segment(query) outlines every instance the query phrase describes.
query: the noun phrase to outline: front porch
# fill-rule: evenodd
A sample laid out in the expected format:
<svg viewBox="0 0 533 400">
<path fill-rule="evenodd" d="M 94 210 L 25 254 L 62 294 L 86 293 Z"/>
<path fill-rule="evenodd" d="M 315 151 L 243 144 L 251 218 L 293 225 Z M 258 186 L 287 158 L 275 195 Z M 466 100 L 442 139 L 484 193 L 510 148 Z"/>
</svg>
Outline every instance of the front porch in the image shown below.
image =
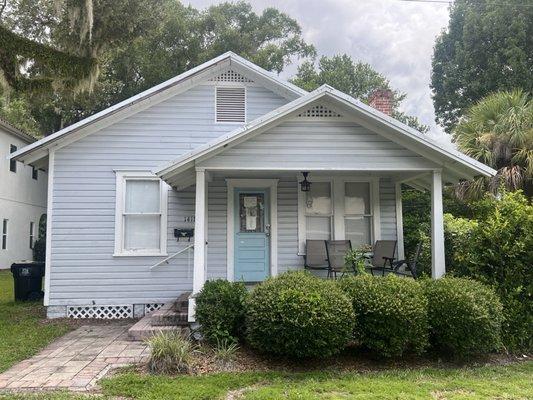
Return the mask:
<svg viewBox="0 0 533 400">
<path fill-rule="evenodd" d="M 438 245 L 432 246 L 432 275 L 436 278 L 445 274 L 442 208 L 442 176 L 440 170 L 416 171 L 345 171 L 308 170 L 312 190 L 303 193 L 299 184 L 303 177 L 300 171 L 288 170 L 265 171 L 261 170 L 210 170 L 198 168 L 195 172 L 194 186 L 177 187 L 174 192 L 178 197 L 181 193 L 194 194 L 194 249 L 192 275 L 193 295 L 201 290 L 205 281 L 211 279 L 241 280 L 247 283 L 254 283 L 287 271 L 304 267 L 305 244 L 307 239 L 334 240 L 351 240 L 354 249 L 364 244 L 371 245 L 381 239 L 397 241 L 396 259 L 404 259 L 401 193 L 401 184 L 406 183 L 417 187 L 431 181 L 432 203 L 432 234 Z M 189 304 L 189 320 L 193 321 L 194 297 Z"/>
</svg>

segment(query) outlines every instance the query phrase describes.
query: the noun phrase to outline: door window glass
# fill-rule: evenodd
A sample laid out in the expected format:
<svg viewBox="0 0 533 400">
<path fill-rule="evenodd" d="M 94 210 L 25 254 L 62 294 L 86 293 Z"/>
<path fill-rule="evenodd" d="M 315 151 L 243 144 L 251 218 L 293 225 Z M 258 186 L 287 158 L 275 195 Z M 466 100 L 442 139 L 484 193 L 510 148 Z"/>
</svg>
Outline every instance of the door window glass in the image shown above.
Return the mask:
<svg viewBox="0 0 533 400">
<path fill-rule="evenodd" d="M 264 232 L 264 193 L 239 193 L 239 210 L 240 232 L 257 233 Z"/>
</svg>

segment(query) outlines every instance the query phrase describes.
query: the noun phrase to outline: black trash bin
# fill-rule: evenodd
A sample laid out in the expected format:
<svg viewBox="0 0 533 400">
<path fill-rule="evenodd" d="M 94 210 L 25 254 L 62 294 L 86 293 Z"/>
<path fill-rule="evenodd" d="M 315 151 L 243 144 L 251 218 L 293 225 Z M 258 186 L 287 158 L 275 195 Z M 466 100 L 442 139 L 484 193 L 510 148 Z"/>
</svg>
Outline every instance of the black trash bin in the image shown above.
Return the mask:
<svg viewBox="0 0 533 400">
<path fill-rule="evenodd" d="M 42 278 L 44 275 L 45 266 L 43 262 L 19 262 L 11 265 L 11 271 L 13 275 L 15 300 L 18 301 L 37 300 L 43 298 L 42 283 Z"/>
</svg>

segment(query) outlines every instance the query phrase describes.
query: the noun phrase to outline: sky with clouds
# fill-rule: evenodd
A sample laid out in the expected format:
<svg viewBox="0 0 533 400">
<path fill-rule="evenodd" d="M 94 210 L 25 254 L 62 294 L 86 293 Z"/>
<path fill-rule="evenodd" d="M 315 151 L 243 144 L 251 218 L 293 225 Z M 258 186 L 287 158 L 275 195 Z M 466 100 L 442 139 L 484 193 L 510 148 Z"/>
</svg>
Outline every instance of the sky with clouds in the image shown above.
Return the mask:
<svg viewBox="0 0 533 400">
<path fill-rule="evenodd" d="M 408 94 L 402 106 L 403 111 L 417 117 L 424 123 L 430 126 L 432 134 L 444 141 L 442 129 L 435 124 L 434 112 L 429 85 L 431 69 L 431 60 L 435 38 L 448 23 L 448 3 L 431 3 L 395 0 L 250 0 L 256 12 L 260 12 L 266 7 L 274 7 L 288 14 L 300 23 L 305 41 L 315 45 L 319 55 L 330 55 L 346 53 L 354 58 L 371 64 L 375 69 L 389 78 L 393 87 Z M 183 0 L 198 9 L 221 2 L 216 0 Z M 291 65 L 282 73 L 282 77 L 288 78 L 296 72 L 296 65 Z"/>
</svg>

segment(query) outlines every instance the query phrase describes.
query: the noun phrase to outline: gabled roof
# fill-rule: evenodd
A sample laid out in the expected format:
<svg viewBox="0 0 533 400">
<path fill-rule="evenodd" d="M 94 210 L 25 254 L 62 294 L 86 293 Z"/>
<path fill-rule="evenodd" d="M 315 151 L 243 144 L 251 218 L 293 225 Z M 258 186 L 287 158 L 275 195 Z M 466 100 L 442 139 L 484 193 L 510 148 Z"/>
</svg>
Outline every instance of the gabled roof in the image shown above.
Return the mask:
<svg viewBox="0 0 533 400">
<path fill-rule="evenodd" d="M 163 179 L 166 180 L 192 167 L 199 158 L 205 159 L 218 154 L 226 148 L 241 142 L 279 123 L 282 118 L 301 109 L 310 104 L 320 100 L 325 100 L 334 104 L 369 124 L 375 125 L 379 133 L 388 135 L 390 140 L 394 141 L 417 153 L 429 158 L 428 154 L 442 159 L 444 165 L 448 164 L 448 168 L 459 167 L 459 174 L 467 178 L 478 175 L 493 176 L 497 171 L 456 150 L 445 146 L 425 135 L 389 116 L 327 85 L 323 85 L 318 89 L 282 106 L 271 112 L 227 134 L 194 149 L 158 169 L 155 173 Z"/>
<path fill-rule="evenodd" d="M 308 93 L 306 91 L 281 79 L 274 74 L 258 66 L 230 51 L 223 54 L 162 83 L 108 108 L 78 122 L 71 125 L 13 153 L 10 157 L 21 161 L 25 161 L 30 158 L 35 160 L 35 153 L 46 149 L 63 141 L 68 137 L 77 132 L 83 129 L 89 128 L 96 123 L 115 115 L 126 110 L 134 105 L 144 101 L 148 101 L 155 96 L 178 86 L 192 81 L 197 75 L 217 66 L 225 64 L 230 65 L 236 65 L 259 77 L 263 80 L 272 84 L 292 98 L 298 97 Z M 41 155 L 46 157 L 46 152 Z"/>
<path fill-rule="evenodd" d="M 6 121 L 1 118 L 0 119 L 0 126 L 1 130 L 5 131 L 15 136 L 28 143 L 32 143 L 36 141 L 37 139 L 31 135 L 15 127 Z"/>
</svg>

